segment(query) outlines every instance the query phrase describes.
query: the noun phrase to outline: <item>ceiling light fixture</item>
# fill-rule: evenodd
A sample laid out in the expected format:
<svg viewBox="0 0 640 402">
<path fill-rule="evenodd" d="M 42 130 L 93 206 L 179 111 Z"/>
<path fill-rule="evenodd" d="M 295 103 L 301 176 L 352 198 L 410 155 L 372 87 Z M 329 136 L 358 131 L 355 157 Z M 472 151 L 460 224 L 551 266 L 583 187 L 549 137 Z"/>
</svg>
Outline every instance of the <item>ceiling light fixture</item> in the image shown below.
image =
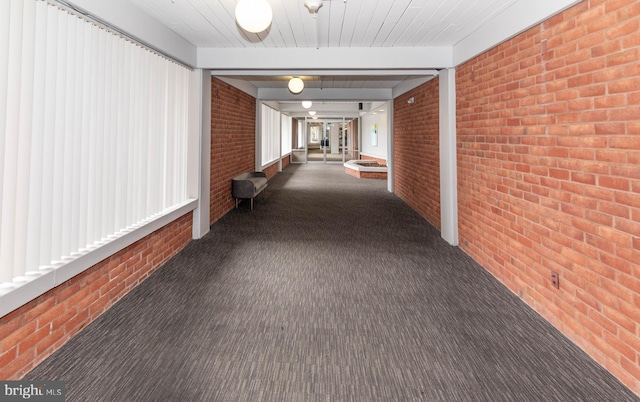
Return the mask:
<svg viewBox="0 0 640 402">
<path fill-rule="evenodd" d="M 294 94 L 299 94 L 304 88 L 304 83 L 301 78 L 296 77 L 289 79 L 288 87 L 289 91 L 293 93 Z"/>
<path fill-rule="evenodd" d="M 258 33 L 267 29 L 271 24 L 273 15 L 272 8 L 267 0 L 239 0 L 235 9 L 235 14 L 236 20 L 240 27 L 246 31 L 254 33 Z"/>
<path fill-rule="evenodd" d="M 320 46 L 319 41 L 319 26 L 317 17 L 319 8 L 321 8 L 323 4 L 322 0 L 305 0 L 304 5 L 308 9 L 314 20 L 315 24 L 315 46 L 318 50 Z"/>
<path fill-rule="evenodd" d="M 302 107 L 306 109 L 308 109 L 312 106 L 312 102 L 310 101 L 303 101 L 302 103 Z"/>
<path fill-rule="evenodd" d="M 318 12 L 319 8 L 321 8 L 323 4 L 323 0 L 305 0 L 304 4 L 307 9 L 308 9 L 310 13 L 315 14 L 319 13 Z"/>
<path fill-rule="evenodd" d="M 308 113 L 313 116 L 317 113 L 314 111 L 309 111 Z"/>
</svg>

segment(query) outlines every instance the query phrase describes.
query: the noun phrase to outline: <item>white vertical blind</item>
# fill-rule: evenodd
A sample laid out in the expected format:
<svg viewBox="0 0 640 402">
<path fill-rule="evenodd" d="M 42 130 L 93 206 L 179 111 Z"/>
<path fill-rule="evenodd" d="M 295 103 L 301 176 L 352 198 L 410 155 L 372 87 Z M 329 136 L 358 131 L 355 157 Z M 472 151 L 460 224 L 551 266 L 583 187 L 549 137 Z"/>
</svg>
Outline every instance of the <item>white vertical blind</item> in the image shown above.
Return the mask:
<svg viewBox="0 0 640 402">
<path fill-rule="evenodd" d="M 187 174 L 189 73 L 188 69 L 84 18 L 43 0 L 1 0 L 0 8 L 0 296 L 44 272 L 59 267 L 164 213 L 188 201 Z"/>
<path fill-rule="evenodd" d="M 282 114 L 281 123 L 281 156 L 287 155 L 287 154 L 291 153 L 292 145 L 292 117 Z"/>
<path fill-rule="evenodd" d="M 8 74 L 9 68 L 8 62 L 9 56 L 9 23 L 13 4 L 5 1 L 0 1 L 0 94 L 7 94 L 4 96 L 0 95 L 0 190 L 4 191 L 5 175 L 5 166 L 6 133 L 6 129 L 1 129 L 7 126 L 8 83 L 10 78 Z M 0 238 L 5 230 L 6 223 L 4 217 L 4 213 L 8 200 L 5 201 L 3 196 L 0 196 Z M 6 263 L 5 250 L 6 246 L 3 246 L 0 242 L 0 267 Z M 0 272 L 0 282 L 5 277 L 12 276 L 7 273 Z"/>
<path fill-rule="evenodd" d="M 20 225 L 19 222 L 27 222 L 28 216 L 30 169 L 30 151 L 32 143 L 31 133 L 32 129 L 33 95 L 34 82 L 30 80 L 24 85 L 20 85 L 23 77 L 33 77 L 35 57 L 34 51 L 35 33 L 35 3 L 25 2 L 22 10 L 25 16 L 22 27 L 21 56 L 20 71 L 16 78 L 19 89 L 19 117 L 17 130 L 18 134 L 18 142 L 16 171 L 15 222 L 15 239 L 22 239 L 14 248 L 14 266 L 25 266 L 27 253 L 26 241 L 27 231 L 27 225 Z M 19 270 L 14 269 L 14 274 L 20 274 Z"/>
<path fill-rule="evenodd" d="M 280 141 L 281 137 L 280 130 L 280 112 L 262 103 L 261 112 L 262 110 L 261 129 L 262 166 L 264 166 L 280 158 Z"/>
<path fill-rule="evenodd" d="M 2 214 L 0 232 L 0 238 L 15 237 L 17 171 L 18 163 L 17 156 L 19 133 L 19 116 L 20 90 L 19 81 L 22 57 L 21 53 L 23 4 L 19 2 L 11 2 L 6 11 L 11 21 L 17 18 L 18 22 L 2 28 L 2 32 L 8 36 L 1 42 L 7 42 L 5 46 L 6 52 L 1 53 L 9 60 L 3 60 L 1 65 L 6 64 L 6 82 L 3 87 L 6 98 L 4 102 L 6 106 L 3 118 L 7 132 L 14 133 L 13 135 L 2 134 L 2 139 L 4 154 L 2 158 L 3 162 L 2 179 Z M 0 243 L 0 267 L 10 267 L 0 274 L 0 280 L 13 277 L 13 271 L 15 250 L 13 244 Z"/>
</svg>

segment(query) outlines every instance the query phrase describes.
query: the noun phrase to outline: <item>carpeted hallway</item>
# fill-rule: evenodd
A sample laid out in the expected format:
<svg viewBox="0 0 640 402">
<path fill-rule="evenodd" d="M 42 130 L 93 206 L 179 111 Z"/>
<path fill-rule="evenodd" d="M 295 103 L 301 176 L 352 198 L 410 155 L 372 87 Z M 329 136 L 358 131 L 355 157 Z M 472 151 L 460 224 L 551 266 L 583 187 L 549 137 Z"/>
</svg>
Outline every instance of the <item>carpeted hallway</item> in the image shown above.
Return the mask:
<svg viewBox="0 0 640 402">
<path fill-rule="evenodd" d="M 193 243 L 33 371 L 26 379 L 65 380 L 67 401 L 616 401 L 639 400 L 628 390 L 463 253 L 441 240 L 438 232 L 395 196 L 386 191 L 386 181 L 357 179 L 344 173 L 341 165 L 311 165 L 290 166 L 271 180 L 265 198 L 259 197 L 252 212 L 246 202 L 213 225 L 209 235 Z"/>
</svg>

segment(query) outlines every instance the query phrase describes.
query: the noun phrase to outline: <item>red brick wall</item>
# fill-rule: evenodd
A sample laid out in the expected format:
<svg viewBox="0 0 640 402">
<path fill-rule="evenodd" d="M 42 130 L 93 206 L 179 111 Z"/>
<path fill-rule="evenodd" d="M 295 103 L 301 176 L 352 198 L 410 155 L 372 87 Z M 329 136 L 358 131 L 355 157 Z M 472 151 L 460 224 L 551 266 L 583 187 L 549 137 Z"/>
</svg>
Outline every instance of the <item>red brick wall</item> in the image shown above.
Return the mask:
<svg viewBox="0 0 640 402">
<path fill-rule="evenodd" d="M 386 159 L 374 157 L 369 156 L 365 155 L 362 155 L 360 159 L 363 160 L 374 160 L 378 163 L 382 165 L 386 165 L 387 162 Z"/>
<path fill-rule="evenodd" d="M 267 175 L 267 178 L 270 179 L 274 176 L 278 174 L 278 162 L 275 162 L 263 169 L 263 173 L 264 171 Z M 282 169 L 284 170 L 291 162 L 291 157 L 292 156 L 288 155 L 281 158 L 282 164 Z"/>
<path fill-rule="evenodd" d="M 345 173 L 354 177 L 361 179 L 387 179 L 387 172 L 374 172 L 360 171 L 353 169 L 345 168 Z"/>
<path fill-rule="evenodd" d="M 211 223 L 215 222 L 236 206 L 231 194 L 231 178 L 241 173 L 255 170 L 255 149 L 256 100 L 251 96 L 215 78 L 212 78 L 211 121 L 211 163 L 210 186 L 210 219 Z"/>
<path fill-rule="evenodd" d="M 394 192 L 436 228 L 441 229 L 440 212 L 439 149 L 439 80 L 436 78 L 411 91 L 404 94 L 394 100 Z M 414 97 L 414 103 L 408 105 L 407 100 Z"/>
<path fill-rule="evenodd" d="M 500 280 L 634 391 L 640 393 L 640 17 L 640 3 L 636 0 L 587 0 L 457 68 L 458 184 L 460 246 Z M 550 279 L 552 270 L 560 274 L 560 289 L 552 288 Z M 398 101 L 396 121 L 402 121 L 403 102 Z M 396 152 L 400 161 L 405 150 L 399 147 Z"/>
<path fill-rule="evenodd" d="M 276 162 L 272 164 L 263 169 L 263 172 L 266 174 L 268 179 L 272 178 L 274 176 L 278 173 L 278 163 Z"/>
<path fill-rule="evenodd" d="M 282 159 L 282 169 L 284 170 L 290 164 L 291 156 L 289 155 Z"/>
<path fill-rule="evenodd" d="M 189 213 L 97 264 L 89 269 L 0 319 L 0 380 L 19 379 L 99 316 L 145 279 L 166 261 L 183 248 L 191 239 L 192 213 Z"/>
</svg>

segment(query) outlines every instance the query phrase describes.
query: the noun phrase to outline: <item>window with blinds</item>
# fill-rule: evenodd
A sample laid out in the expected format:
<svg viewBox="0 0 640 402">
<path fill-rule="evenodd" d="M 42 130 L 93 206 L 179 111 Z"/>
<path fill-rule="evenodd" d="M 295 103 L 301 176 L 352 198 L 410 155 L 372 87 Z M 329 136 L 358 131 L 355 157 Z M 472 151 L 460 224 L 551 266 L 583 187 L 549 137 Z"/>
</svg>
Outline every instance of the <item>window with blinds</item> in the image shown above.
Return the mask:
<svg viewBox="0 0 640 402">
<path fill-rule="evenodd" d="M 281 156 L 284 156 L 290 154 L 292 150 L 292 117 L 282 114 L 281 131 Z"/>
<path fill-rule="evenodd" d="M 38 278 L 106 245 L 157 218 L 188 203 L 187 178 L 189 69 L 65 9 L 42 0 L 2 0 L 0 7 L 0 298 Z"/>
<path fill-rule="evenodd" d="M 281 138 L 280 125 L 281 121 L 280 112 L 262 103 L 261 110 L 261 139 L 262 161 L 262 166 L 264 167 L 280 158 L 280 142 Z"/>
</svg>

